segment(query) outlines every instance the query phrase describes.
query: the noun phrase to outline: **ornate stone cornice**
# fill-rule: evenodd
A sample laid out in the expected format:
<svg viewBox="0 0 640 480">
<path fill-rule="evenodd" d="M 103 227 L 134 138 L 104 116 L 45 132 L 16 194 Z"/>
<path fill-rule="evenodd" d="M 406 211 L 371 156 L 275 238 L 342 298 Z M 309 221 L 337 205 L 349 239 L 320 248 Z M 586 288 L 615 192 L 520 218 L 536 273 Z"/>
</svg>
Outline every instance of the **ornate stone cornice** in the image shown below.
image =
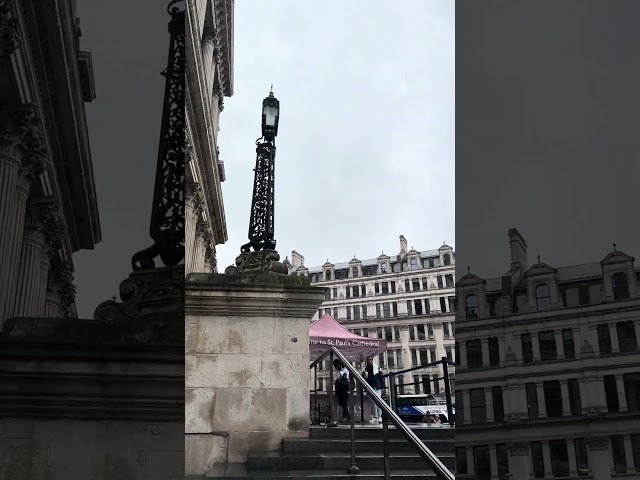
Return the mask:
<svg viewBox="0 0 640 480">
<path fill-rule="evenodd" d="M 12 11 L 12 1 L 8 0 L 0 0 L 0 65 L 6 63 L 14 52 L 16 51 L 20 43 L 20 38 L 18 32 L 19 23 Z"/>
<path fill-rule="evenodd" d="M 253 274 L 288 275 L 288 270 L 287 266 L 280 262 L 280 255 L 274 250 L 261 250 L 263 251 L 242 253 L 236 258 L 236 265 L 227 267 L 224 273 L 229 275 L 240 274 Z"/>
<path fill-rule="evenodd" d="M 529 444 L 526 442 L 515 442 L 508 444 L 508 446 L 509 454 L 518 456 L 521 455 L 528 455 L 529 453 Z"/>
<path fill-rule="evenodd" d="M 609 439 L 606 437 L 593 437 L 586 440 L 590 450 L 608 450 L 609 444 Z"/>
<path fill-rule="evenodd" d="M 233 7 L 229 0 L 214 0 L 213 4 L 216 34 L 216 40 L 214 44 L 215 52 L 214 57 L 219 69 L 220 77 L 220 82 L 225 96 L 232 96 L 232 74 L 231 72 L 233 59 L 232 58 L 233 42 L 231 18 L 229 12 Z"/>
</svg>

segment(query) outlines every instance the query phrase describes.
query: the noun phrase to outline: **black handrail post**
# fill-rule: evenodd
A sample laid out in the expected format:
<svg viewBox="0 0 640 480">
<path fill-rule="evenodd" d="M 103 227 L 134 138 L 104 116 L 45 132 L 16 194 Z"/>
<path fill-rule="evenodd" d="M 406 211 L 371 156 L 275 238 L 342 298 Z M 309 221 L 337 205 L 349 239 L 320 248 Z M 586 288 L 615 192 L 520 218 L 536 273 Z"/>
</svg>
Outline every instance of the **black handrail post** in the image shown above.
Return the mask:
<svg viewBox="0 0 640 480">
<path fill-rule="evenodd" d="M 328 418 L 327 427 L 337 427 L 337 422 L 333 421 L 334 391 L 334 365 L 333 367 L 334 355 L 332 350 L 329 355 L 330 357 L 330 387 L 328 388 L 329 398 L 329 413 Z"/>
<path fill-rule="evenodd" d="M 361 410 L 361 424 L 363 424 L 365 423 L 364 416 L 364 398 L 363 400 L 364 391 L 361 385 L 359 385 L 360 404 Z"/>
<path fill-rule="evenodd" d="M 352 474 L 358 474 L 360 471 L 356 464 L 355 455 L 355 414 L 353 406 L 353 391 L 349 391 L 348 403 L 350 414 L 351 443 L 351 466 L 348 468 L 347 473 Z M 348 390 L 351 390 L 350 385 Z"/>
<path fill-rule="evenodd" d="M 314 367 L 314 398 L 315 402 L 316 414 L 315 424 L 319 425 L 320 423 L 320 410 L 318 400 L 318 396 L 317 392 L 318 388 L 317 375 L 318 366 L 317 363 Z"/>
<path fill-rule="evenodd" d="M 443 372 L 443 378 L 445 385 L 445 394 L 447 406 L 447 415 L 450 426 L 453 427 L 454 425 L 452 407 L 450 385 L 449 381 L 448 366 L 448 359 L 445 357 L 442 358 Z"/>
<path fill-rule="evenodd" d="M 382 414 L 383 430 L 383 442 L 384 460 L 384 464 L 385 480 L 390 480 L 390 461 L 389 457 L 390 453 L 388 433 L 388 422 L 389 420 L 387 415 L 383 410 Z"/>
</svg>

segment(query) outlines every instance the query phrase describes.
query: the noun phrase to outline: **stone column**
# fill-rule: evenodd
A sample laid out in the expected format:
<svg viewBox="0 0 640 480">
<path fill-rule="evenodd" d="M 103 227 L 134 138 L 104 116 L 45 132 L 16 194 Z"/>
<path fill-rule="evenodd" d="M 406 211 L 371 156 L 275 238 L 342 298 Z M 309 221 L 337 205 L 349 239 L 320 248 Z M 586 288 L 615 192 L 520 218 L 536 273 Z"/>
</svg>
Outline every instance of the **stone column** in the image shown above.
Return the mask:
<svg viewBox="0 0 640 480">
<path fill-rule="evenodd" d="M 488 339 L 481 339 L 482 362 L 482 367 L 488 367 L 490 363 L 489 360 L 489 354 Z"/>
<path fill-rule="evenodd" d="M 461 391 L 464 417 L 463 422 L 464 425 L 471 424 L 471 415 L 470 400 L 470 396 L 469 391 L 465 390 Z"/>
<path fill-rule="evenodd" d="M 465 451 L 467 459 L 467 472 L 468 476 L 473 477 L 475 474 L 475 460 L 474 456 L 473 447 L 469 446 L 465 447 Z"/>
<path fill-rule="evenodd" d="M 489 445 L 490 463 L 491 479 L 496 480 L 499 478 L 498 473 L 498 465 L 497 452 L 497 448 L 495 444 Z"/>
<path fill-rule="evenodd" d="M 575 448 L 575 443 L 573 439 L 567 439 L 567 450 L 569 465 L 569 476 L 574 477 L 578 476 L 576 455 Z"/>
<path fill-rule="evenodd" d="M 531 333 L 531 341 L 533 352 L 533 362 L 539 362 L 541 361 L 540 350 L 539 337 L 538 333 Z"/>
<path fill-rule="evenodd" d="M 206 237 L 209 226 L 208 222 L 200 220 L 196 226 L 194 247 L 193 256 L 192 271 L 195 272 L 204 273 L 204 259 L 206 248 Z"/>
<path fill-rule="evenodd" d="M 559 359 L 563 359 L 565 355 L 564 348 L 564 346 L 562 334 L 562 330 L 559 330 L 555 332 L 557 355 L 558 360 Z"/>
<path fill-rule="evenodd" d="M 32 182 L 40 177 L 45 167 L 45 154 L 39 122 L 32 104 L 12 110 L 0 110 L 0 266 L 0 327 L 6 319 L 12 316 L 16 292 L 18 271 L 18 262 L 21 250 L 27 200 Z"/>
<path fill-rule="evenodd" d="M 571 408 L 569 395 L 568 384 L 568 380 L 561 380 L 560 383 L 561 391 L 561 395 L 563 410 L 563 416 L 571 416 Z"/>
<path fill-rule="evenodd" d="M 530 476 L 531 463 L 529 455 L 529 444 L 526 442 L 515 442 L 508 445 L 509 459 L 509 468 L 510 478 L 513 480 L 529 480 Z"/>
<path fill-rule="evenodd" d="M 308 438 L 310 421 L 308 328 L 310 319 L 324 300 L 324 292 L 311 284 L 307 277 L 282 274 L 231 273 L 227 268 L 227 274 L 193 274 L 185 285 L 186 352 L 185 357 L 185 424 L 186 474 L 203 476 L 214 467 L 227 463 L 246 463 L 248 451 L 257 449 L 279 451 L 283 438 Z M 265 252 L 250 255 L 268 260 Z"/>
<path fill-rule="evenodd" d="M 619 411 L 624 412 L 628 410 L 627 399 L 625 393 L 624 380 L 622 374 L 617 374 L 615 375 L 617 390 L 619 405 Z"/>
<path fill-rule="evenodd" d="M 589 463 L 594 479 L 601 480 L 611 480 L 611 469 L 612 469 L 609 450 L 609 439 L 606 437 L 593 437 L 587 439 L 589 454 Z"/>
<path fill-rule="evenodd" d="M 610 335 L 611 346 L 611 350 L 612 354 L 619 353 L 619 343 L 617 330 L 616 325 L 615 323 L 609 325 Z"/>
<path fill-rule="evenodd" d="M 186 274 L 193 272 L 193 261 L 195 242 L 195 238 L 196 224 L 203 207 L 202 195 L 200 186 L 195 183 L 189 183 L 185 189 L 185 270 Z"/>
<path fill-rule="evenodd" d="M 538 410 L 539 418 L 545 418 L 547 417 L 545 397 L 544 396 L 544 392 L 543 383 L 536 383 L 536 394 L 538 405 Z"/>
<path fill-rule="evenodd" d="M 399 329 L 400 331 L 401 353 L 403 368 L 408 368 L 412 366 L 411 353 L 409 347 L 409 329 L 408 325 L 401 325 Z M 403 375 L 405 385 L 410 385 L 413 390 L 413 381 L 412 374 L 415 372 L 410 372 Z"/>
<path fill-rule="evenodd" d="M 43 274 L 47 275 L 49 262 L 45 257 L 45 248 L 52 240 L 55 249 L 63 231 L 62 223 L 55 200 L 51 197 L 37 197 L 29 200 L 27 210 L 22 247 L 19 260 L 18 276 L 16 287 L 15 305 L 12 317 L 22 316 L 26 317 L 43 315 L 46 293 L 46 277 L 43 278 Z"/>
<path fill-rule="evenodd" d="M 491 423 L 495 421 L 493 405 L 492 389 L 489 387 L 485 389 L 485 397 L 486 413 L 487 423 Z"/>
<path fill-rule="evenodd" d="M 466 369 L 467 367 L 467 357 L 466 342 L 458 342 L 459 347 L 458 350 L 460 354 L 460 359 L 456 359 L 456 364 L 457 368 L 461 368 Z"/>
<path fill-rule="evenodd" d="M 627 473 L 640 472 L 640 465 L 634 465 L 634 455 L 633 448 L 630 435 L 624 435 L 623 438 L 625 451 L 625 455 L 627 464 Z"/>
</svg>

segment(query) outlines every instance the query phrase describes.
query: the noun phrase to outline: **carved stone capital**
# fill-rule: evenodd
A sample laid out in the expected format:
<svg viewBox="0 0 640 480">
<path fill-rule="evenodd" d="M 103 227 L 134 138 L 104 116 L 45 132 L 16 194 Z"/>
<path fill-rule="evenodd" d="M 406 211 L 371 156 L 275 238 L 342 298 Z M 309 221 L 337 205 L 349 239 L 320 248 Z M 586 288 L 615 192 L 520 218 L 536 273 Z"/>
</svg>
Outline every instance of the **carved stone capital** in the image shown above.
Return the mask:
<svg viewBox="0 0 640 480">
<path fill-rule="evenodd" d="M 186 206 L 195 209 L 197 204 L 202 204 L 202 193 L 200 185 L 196 183 L 188 183 L 185 187 L 185 197 L 186 203 L 185 201 Z"/>
<path fill-rule="evenodd" d="M 243 273 L 252 274 L 265 274 L 288 275 L 288 270 L 287 266 L 280 262 L 280 255 L 274 250 L 263 250 L 256 252 L 241 253 L 236 259 L 236 266 L 230 266 L 225 269 L 225 274 L 239 274 Z"/>
<path fill-rule="evenodd" d="M 523 455 L 527 455 L 528 457 L 529 451 L 529 444 L 526 442 L 515 442 L 508 444 L 509 454 L 518 456 Z"/>
<path fill-rule="evenodd" d="M 15 108 L 6 108 L 0 110 L 0 149 L 4 154 L 21 162 L 25 157 L 37 163 L 41 163 L 45 156 L 44 141 L 39 119 L 36 113 L 36 107 L 32 103 Z"/>
<path fill-rule="evenodd" d="M 57 202 L 51 195 L 46 197 L 33 197 L 28 200 L 25 218 L 24 237 L 27 240 L 38 241 L 44 245 L 46 239 L 48 244 L 53 243 L 55 247 L 64 231 L 60 214 Z"/>
<path fill-rule="evenodd" d="M 609 444 L 609 437 L 595 437 L 587 439 L 587 443 L 590 450 L 608 450 Z"/>
<path fill-rule="evenodd" d="M 57 300 L 60 304 L 63 310 L 62 314 L 67 317 L 70 313 L 70 306 L 74 303 L 75 299 L 76 290 L 73 284 L 73 270 L 69 261 L 64 261 L 57 259 L 52 262 L 48 277 L 47 292 L 48 296 Z"/>
<path fill-rule="evenodd" d="M 205 265 L 209 268 L 211 272 L 217 272 L 217 263 L 216 250 L 214 245 L 210 244 L 206 246 L 205 261 Z"/>
<path fill-rule="evenodd" d="M 203 30 L 203 34 L 202 39 L 203 43 L 212 44 L 215 46 L 216 36 L 216 32 L 215 30 L 212 26 L 206 25 Z"/>
<path fill-rule="evenodd" d="M 17 49 L 20 43 L 20 38 L 18 32 L 19 24 L 18 20 L 14 15 L 12 11 L 11 1 L 7 0 L 0 0 L 0 64 L 3 64 L 8 61 L 11 56 Z"/>
<path fill-rule="evenodd" d="M 200 220 L 196 225 L 196 239 L 201 241 L 207 245 L 211 243 L 213 236 L 211 231 L 211 227 L 209 222 Z"/>
</svg>

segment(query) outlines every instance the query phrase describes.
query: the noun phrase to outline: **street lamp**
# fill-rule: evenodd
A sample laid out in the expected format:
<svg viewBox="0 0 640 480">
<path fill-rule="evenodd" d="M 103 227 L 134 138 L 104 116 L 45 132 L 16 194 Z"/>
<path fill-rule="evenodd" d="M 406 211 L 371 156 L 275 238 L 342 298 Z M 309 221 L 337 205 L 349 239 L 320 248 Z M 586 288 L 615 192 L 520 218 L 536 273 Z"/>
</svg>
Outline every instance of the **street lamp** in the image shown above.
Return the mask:
<svg viewBox="0 0 640 480">
<path fill-rule="evenodd" d="M 275 256 L 279 257 L 275 251 L 276 243 L 274 236 L 274 197 L 275 175 L 275 138 L 277 134 L 279 121 L 279 102 L 273 93 L 273 85 L 269 94 L 262 102 L 262 137 L 256 141 L 257 149 L 257 154 L 254 178 L 254 185 L 248 236 L 249 242 L 241 247 L 241 253 L 245 254 L 249 253 L 251 248 L 256 252 L 272 252 L 270 259 L 276 261 Z"/>
</svg>

